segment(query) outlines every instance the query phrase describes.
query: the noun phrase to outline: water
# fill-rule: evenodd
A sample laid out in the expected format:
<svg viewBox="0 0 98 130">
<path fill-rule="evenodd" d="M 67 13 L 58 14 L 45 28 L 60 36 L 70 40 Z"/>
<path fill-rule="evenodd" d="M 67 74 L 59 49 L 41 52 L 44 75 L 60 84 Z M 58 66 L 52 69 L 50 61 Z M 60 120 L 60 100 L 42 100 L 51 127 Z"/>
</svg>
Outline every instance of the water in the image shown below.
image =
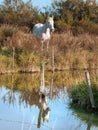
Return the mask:
<svg viewBox="0 0 98 130">
<path fill-rule="evenodd" d="M 13 130 L 63 130 L 98 130 L 98 118 L 93 114 L 89 114 L 79 111 L 73 110 L 75 109 L 70 108 L 70 99 L 67 92 L 68 87 L 66 87 L 67 81 L 65 82 L 64 78 L 59 79 L 57 75 L 53 76 L 51 81 L 51 75 L 46 76 L 46 99 L 47 97 L 46 107 L 50 109 L 49 117 L 48 121 L 43 121 L 43 116 L 40 117 L 41 108 L 39 104 L 40 104 L 40 99 L 38 86 L 40 86 L 40 77 L 36 74 L 32 75 L 28 75 L 26 74 L 24 75 L 15 75 L 14 77 L 10 75 L 8 76 L 1 76 L 0 79 L 0 130 L 8 130 L 6 129 Z M 60 80 L 60 82 L 56 80 L 56 79 Z"/>
</svg>

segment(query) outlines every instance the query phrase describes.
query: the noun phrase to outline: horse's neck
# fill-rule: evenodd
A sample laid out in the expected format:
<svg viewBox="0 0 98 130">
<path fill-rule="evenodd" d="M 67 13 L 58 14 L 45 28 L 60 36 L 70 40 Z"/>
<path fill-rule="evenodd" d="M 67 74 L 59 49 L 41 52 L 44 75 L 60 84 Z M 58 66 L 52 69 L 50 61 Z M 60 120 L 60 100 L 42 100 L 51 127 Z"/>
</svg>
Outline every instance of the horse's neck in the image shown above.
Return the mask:
<svg viewBox="0 0 98 130">
<path fill-rule="evenodd" d="M 47 24 L 46 22 L 43 26 L 44 30 L 44 33 L 48 32 L 47 31 L 47 27 L 48 29 Z"/>
</svg>

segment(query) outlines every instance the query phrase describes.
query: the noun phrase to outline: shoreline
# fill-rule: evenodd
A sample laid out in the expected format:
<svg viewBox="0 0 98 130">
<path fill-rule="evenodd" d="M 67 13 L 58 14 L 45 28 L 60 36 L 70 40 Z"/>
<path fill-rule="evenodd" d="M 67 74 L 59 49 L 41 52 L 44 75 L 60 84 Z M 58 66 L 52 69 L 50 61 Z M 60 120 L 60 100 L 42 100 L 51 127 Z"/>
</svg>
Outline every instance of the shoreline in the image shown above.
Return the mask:
<svg viewBox="0 0 98 130">
<path fill-rule="evenodd" d="M 51 72 L 54 73 L 52 72 L 63 71 L 85 71 L 98 70 L 98 68 L 55 68 L 54 71 L 51 69 L 47 69 L 44 71 Z M 24 70 L 21 69 L 21 70 L 12 71 L 14 70 L 3 71 L 0 71 L 0 75 L 9 74 L 22 73 L 38 73 L 41 71 L 38 69 L 39 70 L 35 69 L 37 70 L 32 70 L 22 69 Z"/>
</svg>

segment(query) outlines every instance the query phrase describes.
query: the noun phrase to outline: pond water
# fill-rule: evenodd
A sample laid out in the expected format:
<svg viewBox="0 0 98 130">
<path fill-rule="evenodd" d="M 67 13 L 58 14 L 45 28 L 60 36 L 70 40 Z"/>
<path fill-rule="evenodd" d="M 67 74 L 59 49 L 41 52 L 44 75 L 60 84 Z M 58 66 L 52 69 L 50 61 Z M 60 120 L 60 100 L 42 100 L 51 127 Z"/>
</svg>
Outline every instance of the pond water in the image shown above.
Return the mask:
<svg viewBox="0 0 98 130">
<path fill-rule="evenodd" d="M 0 76 L 0 130 L 8 130 L 6 129 L 13 130 L 63 130 L 98 130 L 98 117 L 93 114 L 94 113 L 88 114 L 81 111 L 77 111 L 71 108 L 70 107 L 70 102 L 71 100 L 67 92 L 69 84 L 69 87 L 74 80 L 76 84 L 77 82 L 83 80 L 83 78 L 79 79 L 80 74 L 76 76 L 76 80 L 75 78 L 72 80 L 72 75 L 75 77 L 75 75 L 74 74 L 70 74 L 67 72 L 63 74 L 59 73 L 53 75 L 49 73 L 45 76 L 46 92 L 46 104 L 47 112 L 46 110 L 44 114 L 41 114 L 40 99 L 39 87 L 40 85 L 40 76 L 37 74 L 20 74 L 12 76 L 13 75 L 5 75 Z M 72 82 L 68 84 L 68 77 Z M 46 120 L 44 116 L 48 115 Z"/>
</svg>

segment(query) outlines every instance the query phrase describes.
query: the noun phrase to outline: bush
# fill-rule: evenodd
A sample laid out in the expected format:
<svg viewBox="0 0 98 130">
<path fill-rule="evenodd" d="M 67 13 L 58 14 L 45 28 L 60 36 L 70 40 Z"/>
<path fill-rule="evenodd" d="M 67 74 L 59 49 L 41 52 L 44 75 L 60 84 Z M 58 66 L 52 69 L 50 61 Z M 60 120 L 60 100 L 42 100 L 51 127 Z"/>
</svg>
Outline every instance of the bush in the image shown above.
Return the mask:
<svg viewBox="0 0 98 130">
<path fill-rule="evenodd" d="M 71 28 L 68 26 L 69 25 L 64 22 L 66 21 L 59 20 L 55 22 L 56 28 L 58 28 L 58 32 L 65 32 Z"/>
<path fill-rule="evenodd" d="M 13 26 L 5 24 L 3 25 L 1 25 L 0 30 L 0 37 L 5 37 L 3 38 L 10 37 L 15 33 L 17 32 L 17 28 Z"/>
</svg>

